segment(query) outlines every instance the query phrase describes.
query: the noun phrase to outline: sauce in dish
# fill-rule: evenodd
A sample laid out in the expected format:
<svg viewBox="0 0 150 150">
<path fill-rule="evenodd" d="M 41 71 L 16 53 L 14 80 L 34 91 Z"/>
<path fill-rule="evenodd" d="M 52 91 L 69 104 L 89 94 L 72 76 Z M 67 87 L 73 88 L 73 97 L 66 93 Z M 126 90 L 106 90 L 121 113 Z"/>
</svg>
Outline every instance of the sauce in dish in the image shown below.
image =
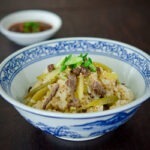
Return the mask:
<svg viewBox="0 0 150 150">
<path fill-rule="evenodd" d="M 19 22 L 14 24 L 9 27 L 9 31 L 17 32 L 22 33 L 35 33 L 44 31 L 48 30 L 52 28 L 52 25 L 44 22 L 36 21 L 30 21 L 26 22 Z"/>
<path fill-rule="evenodd" d="M 134 99 L 134 95 L 132 91 L 119 81 L 118 75 L 110 68 L 104 64 L 98 62 L 94 62 L 91 58 L 87 56 L 89 54 L 80 54 L 79 56 L 73 55 L 69 55 L 61 60 L 56 64 L 49 64 L 44 72 L 37 77 L 37 81 L 28 91 L 24 99 L 24 103 L 29 106 L 39 109 L 50 111 L 55 111 L 73 113 L 94 112 L 107 110 L 122 106 L 130 102 Z"/>
</svg>

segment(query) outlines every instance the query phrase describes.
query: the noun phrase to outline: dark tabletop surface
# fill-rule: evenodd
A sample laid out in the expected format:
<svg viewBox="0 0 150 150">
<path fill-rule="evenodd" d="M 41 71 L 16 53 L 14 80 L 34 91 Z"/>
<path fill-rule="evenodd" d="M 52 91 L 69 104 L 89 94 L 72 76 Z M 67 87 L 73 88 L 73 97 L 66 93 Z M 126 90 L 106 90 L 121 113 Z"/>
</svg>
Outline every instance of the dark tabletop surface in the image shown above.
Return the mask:
<svg viewBox="0 0 150 150">
<path fill-rule="evenodd" d="M 98 37 L 107 38 L 124 42 L 135 46 L 150 54 L 149 47 L 150 49 L 150 29 L 149 25 L 150 21 L 150 0 L 0 0 L 0 19 L 6 15 L 12 12 L 24 9 L 42 9 L 52 11 L 61 16 L 63 21 L 63 25 L 61 29 L 53 38 L 82 36 L 87 37 Z M 52 136 L 48 136 L 25 121 L 16 111 L 16 110 L 1 97 L 0 98 L 0 150 L 48 150 L 46 149 L 54 150 L 92 150 L 146 150 L 150 149 L 150 105 L 149 100 L 144 103 L 133 117 L 133 118 L 116 130 L 102 137 L 93 140 L 82 142 L 72 142 L 58 139 Z M 0 62 L 9 55 L 22 47 L 11 42 L 0 33 Z"/>
</svg>

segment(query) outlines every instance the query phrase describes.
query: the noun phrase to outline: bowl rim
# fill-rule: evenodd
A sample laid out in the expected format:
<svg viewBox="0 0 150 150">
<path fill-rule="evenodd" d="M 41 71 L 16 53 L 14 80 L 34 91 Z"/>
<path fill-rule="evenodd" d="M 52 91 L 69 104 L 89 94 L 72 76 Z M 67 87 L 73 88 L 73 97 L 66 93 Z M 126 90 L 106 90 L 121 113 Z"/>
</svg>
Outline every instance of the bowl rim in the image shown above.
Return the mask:
<svg viewBox="0 0 150 150">
<path fill-rule="evenodd" d="M 60 16 L 53 12 L 47 10 L 37 9 L 30 9 L 26 10 L 22 10 L 14 12 L 11 13 L 3 17 L 0 21 L 0 30 L 1 32 L 11 36 L 18 36 L 26 38 L 32 37 L 31 38 L 34 36 L 41 36 L 45 34 L 51 34 L 55 32 L 61 28 L 62 24 L 62 20 Z M 42 12 L 40 13 L 45 13 L 49 15 L 54 16 L 58 23 L 57 27 L 56 25 L 52 27 L 52 28 L 41 32 L 33 33 L 22 33 L 9 31 L 8 29 L 3 26 L 3 22 L 4 22 L 11 17 L 15 15 L 24 13 L 28 13 L 30 12 L 37 13 Z"/>
<path fill-rule="evenodd" d="M 2 88 L 0 84 L 0 93 L 3 98 L 10 103 L 17 109 L 34 114 L 41 116 L 55 118 L 61 118 L 68 119 L 66 118 L 75 119 L 85 119 L 99 117 L 107 116 L 115 114 L 120 112 L 129 110 L 137 107 L 141 105 L 141 103 L 142 103 L 150 97 L 150 93 L 146 92 L 146 94 L 135 100 L 130 103 L 120 107 L 105 111 L 98 112 L 82 113 L 67 113 L 57 112 L 53 112 L 42 110 L 36 109 L 28 106 L 22 103 L 17 101 L 9 96 L 7 94 Z M 13 53 L 7 57 L 1 62 L 0 67 L 0 71 L 7 62 L 10 59 L 15 56 L 15 55 L 34 47 L 45 44 L 50 44 L 54 42 L 58 42 L 66 40 L 66 41 L 73 40 L 99 40 L 109 42 L 111 42 L 125 46 L 135 50 L 137 52 L 143 55 L 149 59 L 150 56 L 145 52 L 131 45 L 118 41 L 104 38 L 88 37 L 70 37 L 68 38 L 60 38 L 52 40 L 50 40 L 34 44 L 23 48 Z M 147 90 L 150 90 L 150 87 L 147 87 Z"/>
</svg>

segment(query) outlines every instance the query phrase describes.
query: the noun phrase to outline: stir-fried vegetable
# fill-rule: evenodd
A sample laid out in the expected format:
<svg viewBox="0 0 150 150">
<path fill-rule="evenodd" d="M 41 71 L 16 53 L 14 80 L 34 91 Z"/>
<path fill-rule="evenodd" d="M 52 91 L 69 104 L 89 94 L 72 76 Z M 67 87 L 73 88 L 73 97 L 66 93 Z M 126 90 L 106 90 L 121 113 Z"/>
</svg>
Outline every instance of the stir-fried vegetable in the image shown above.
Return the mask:
<svg viewBox="0 0 150 150">
<path fill-rule="evenodd" d="M 102 69 L 108 72 L 112 72 L 112 69 L 106 65 L 102 63 L 97 62 L 93 62 L 94 66 L 97 67 L 104 68 Z"/>
<path fill-rule="evenodd" d="M 104 79 L 105 78 L 109 80 L 115 80 L 115 82 L 118 78 L 118 75 L 114 72 L 108 72 L 104 71 L 102 75 Z"/>
<path fill-rule="evenodd" d="M 32 97 L 33 100 L 38 101 L 36 100 L 41 100 L 47 92 L 48 91 L 48 87 L 46 86 L 44 87 L 35 93 Z"/>
<path fill-rule="evenodd" d="M 56 69 L 52 71 L 47 73 L 44 73 L 37 77 L 38 79 L 43 81 L 44 83 L 47 82 L 55 80 L 55 79 L 60 72 L 60 70 L 58 69 Z"/>
<path fill-rule="evenodd" d="M 84 78 L 82 74 L 80 74 L 78 78 L 78 83 L 76 92 L 77 94 L 78 99 L 79 97 L 79 100 L 83 100 L 82 99 L 84 95 Z"/>
<path fill-rule="evenodd" d="M 86 108 L 100 106 L 107 104 L 113 104 L 119 99 L 115 96 L 107 96 L 109 97 L 100 98 L 92 101 L 86 105 Z"/>
<path fill-rule="evenodd" d="M 31 97 L 37 92 L 41 89 L 48 86 L 50 84 L 52 84 L 52 81 L 49 81 L 49 82 L 42 84 L 41 84 L 37 87 L 30 90 L 28 94 L 26 95 L 25 99 Z"/>
</svg>

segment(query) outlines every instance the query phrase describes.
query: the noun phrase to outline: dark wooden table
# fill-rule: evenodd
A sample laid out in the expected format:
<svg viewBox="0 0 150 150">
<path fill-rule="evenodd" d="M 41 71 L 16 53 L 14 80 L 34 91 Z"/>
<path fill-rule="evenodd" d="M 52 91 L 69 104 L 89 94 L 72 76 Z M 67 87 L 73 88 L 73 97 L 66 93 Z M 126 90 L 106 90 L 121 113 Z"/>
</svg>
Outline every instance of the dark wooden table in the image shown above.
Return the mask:
<svg viewBox="0 0 150 150">
<path fill-rule="evenodd" d="M 150 0 L 56 0 L 10 0 L 0 0 L 0 18 L 12 12 L 24 9 L 43 9 L 55 12 L 62 17 L 63 25 L 61 30 L 52 38 L 85 36 L 86 37 L 97 37 L 108 38 L 128 43 L 140 48 L 145 52 L 150 53 L 149 49 L 150 47 L 150 29 L 149 25 L 150 21 Z M 48 150 L 46 149 L 54 150 L 99 150 L 146 150 L 150 149 L 150 110 L 149 112 L 150 103 L 147 101 L 143 104 L 134 117 L 115 131 L 94 140 L 82 142 L 73 142 L 61 140 L 52 136 L 48 136 L 28 123 L 18 114 L 14 108 L 0 97 L 0 150 Z M 11 42 L 0 34 L 0 62 L 9 55 L 22 47 Z"/>
</svg>

